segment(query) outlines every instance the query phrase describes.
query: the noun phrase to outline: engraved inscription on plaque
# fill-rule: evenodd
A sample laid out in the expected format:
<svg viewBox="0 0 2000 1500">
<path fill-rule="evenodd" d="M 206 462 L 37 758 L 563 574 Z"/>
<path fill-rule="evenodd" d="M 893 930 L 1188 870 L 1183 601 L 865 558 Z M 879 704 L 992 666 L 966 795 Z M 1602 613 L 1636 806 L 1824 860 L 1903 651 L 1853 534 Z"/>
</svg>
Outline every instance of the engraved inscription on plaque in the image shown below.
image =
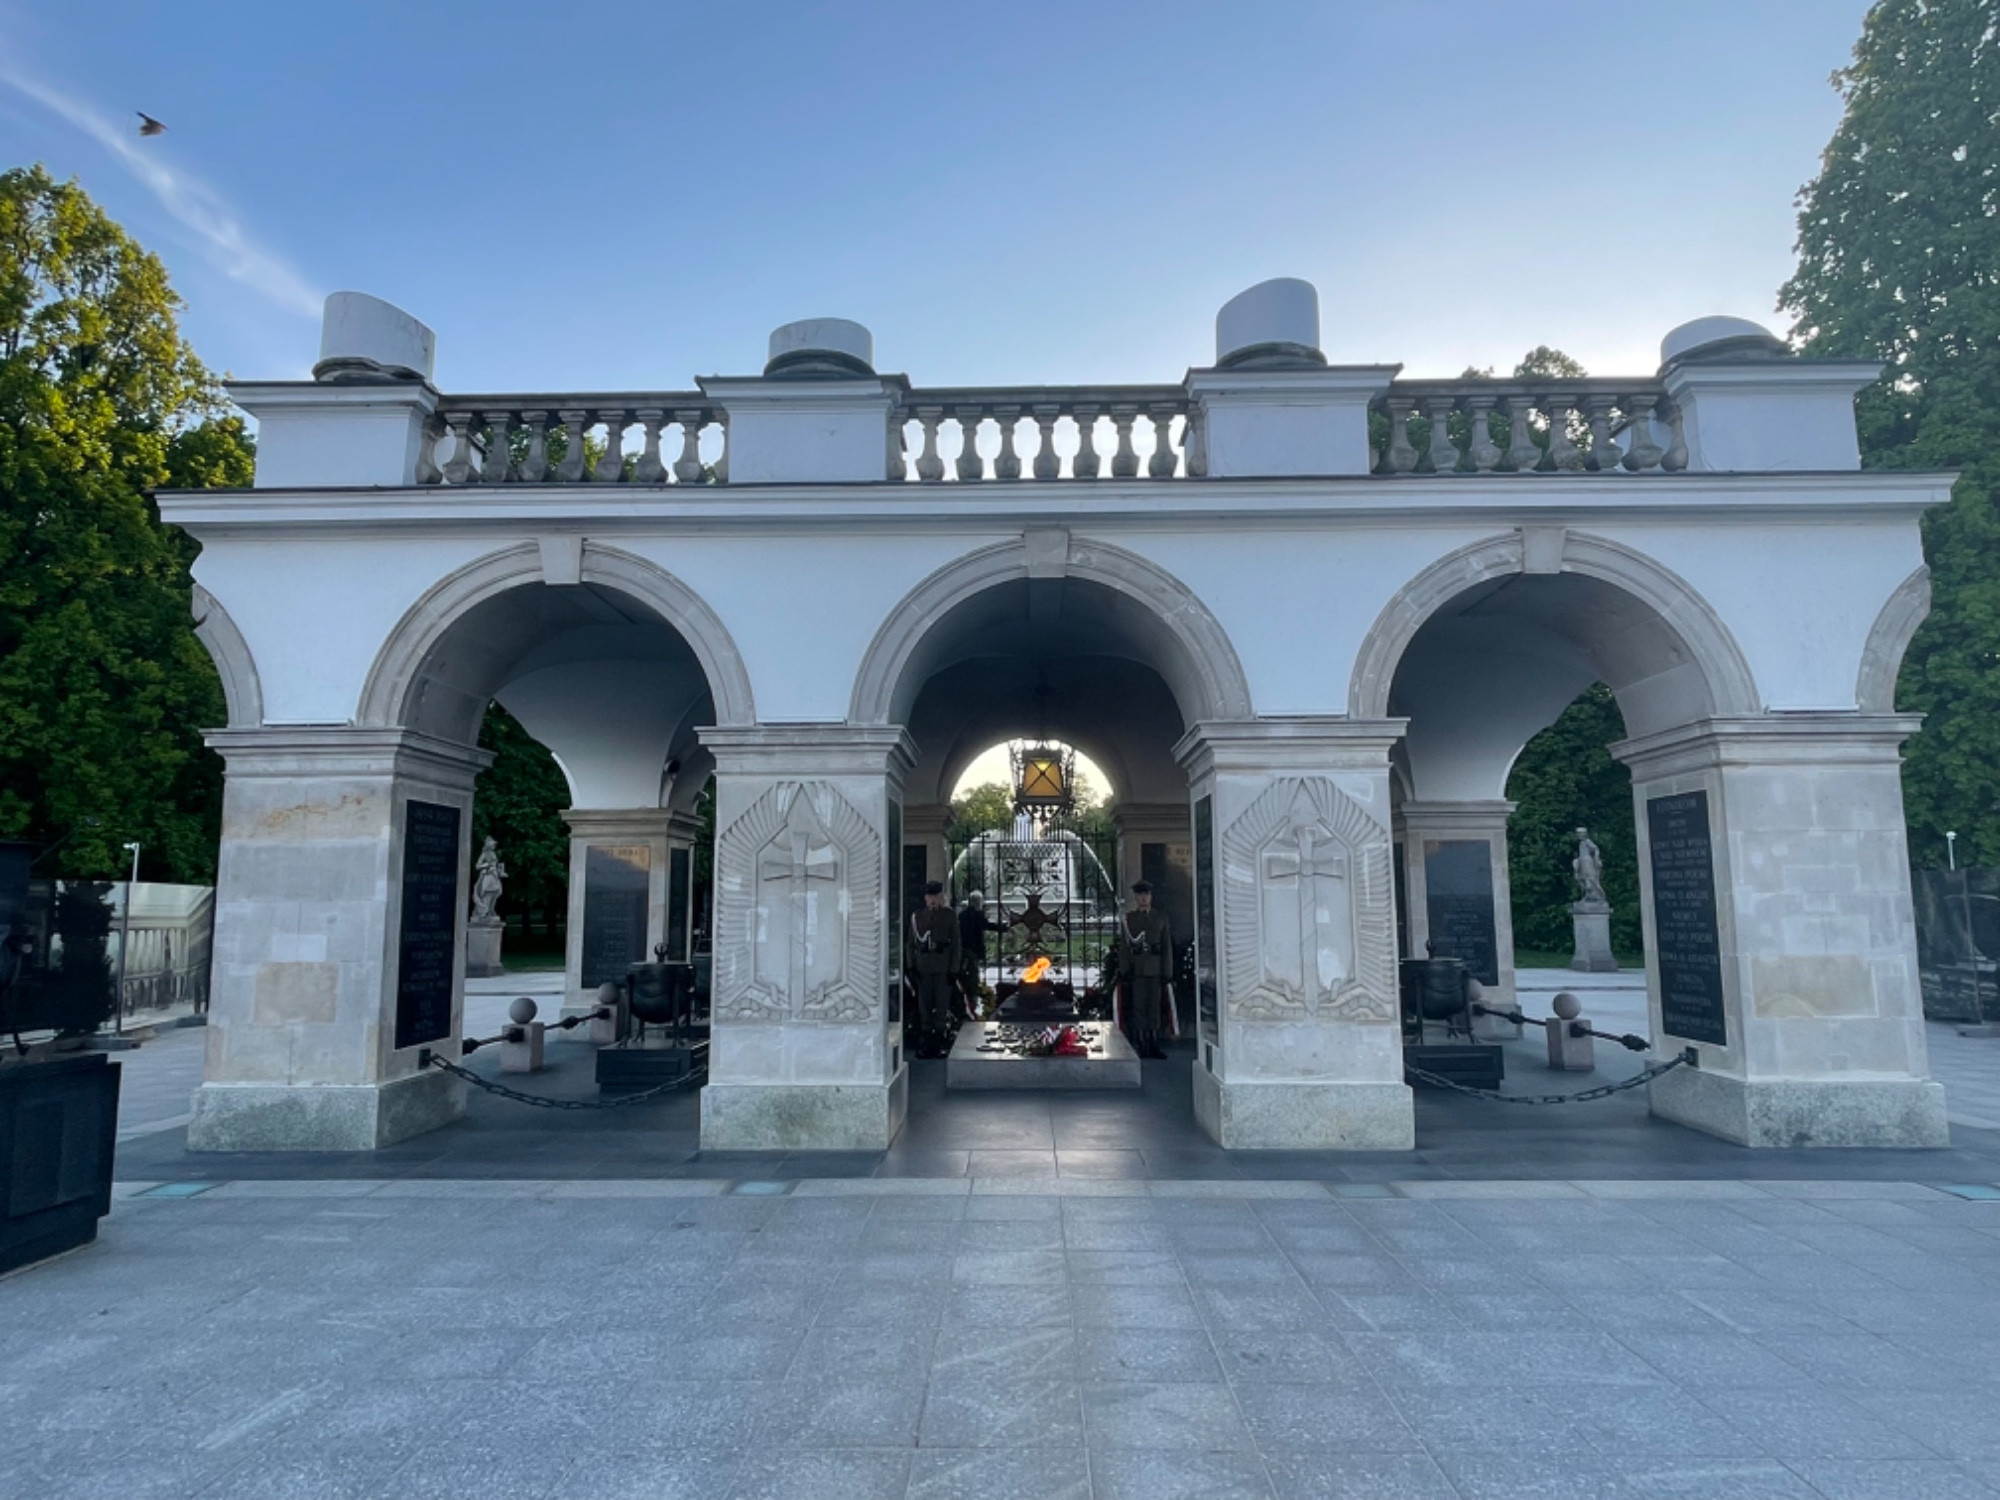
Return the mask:
<svg viewBox="0 0 2000 1500">
<path fill-rule="evenodd" d="M 1218 1000 L 1215 907 L 1216 885 L 1213 797 L 1205 796 L 1196 801 L 1194 812 L 1194 882 L 1198 1023 L 1200 1035 L 1212 1042 L 1218 1037 Z"/>
<path fill-rule="evenodd" d="M 458 807 L 412 800 L 405 807 L 394 1046 L 399 1049 L 439 1040 L 450 1034 L 459 896 L 459 835 L 461 814 Z"/>
<path fill-rule="evenodd" d="M 1489 986 L 1498 984 L 1497 942 L 1490 844 L 1483 840 L 1426 840 L 1423 847 L 1427 918 L 1431 957 L 1460 959 L 1472 977 Z"/>
<path fill-rule="evenodd" d="M 669 853 L 668 890 L 666 920 L 667 957 L 670 961 L 683 962 L 690 958 L 689 928 L 692 862 L 692 850 L 686 847 L 674 847 Z"/>
<path fill-rule="evenodd" d="M 1723 1046 L 1728 1044 L 1722 983 L 1712 847 L 1707 792 L 1699 790 L 1647 800 L 1652 896 L 1663 1031 L 1678 1037 Z"/>
<path fill-rule="evenodd" d="M 623 980 L 629 965 L 646 960 L 652 849 L 648 844 L 587 846 L 585 856 L 585 891 L 581 961 L 581 984 L 587 991 L 607 982 Z"/>
</svg>

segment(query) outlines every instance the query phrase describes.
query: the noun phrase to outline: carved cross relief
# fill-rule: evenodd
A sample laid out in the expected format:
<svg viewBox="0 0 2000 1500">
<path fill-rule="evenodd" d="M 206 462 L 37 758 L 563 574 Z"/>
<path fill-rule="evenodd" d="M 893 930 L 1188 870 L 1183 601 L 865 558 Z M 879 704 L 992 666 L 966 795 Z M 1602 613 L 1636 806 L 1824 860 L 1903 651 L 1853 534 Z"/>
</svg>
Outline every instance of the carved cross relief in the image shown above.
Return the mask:
<svg viewBox="0 0 2000 1500">
<path fill-rule="evenodd" d="M 715 1014 L 726 1020 L 866 1020 L 879 1015 L 882 956 L 881 838 L 876 829 L 828 782 L 779 782 L 718 834 Z"/>
<path fill-rule="evenodd" d="M 1290 777 L 1275 780 L 1222 834 L 1224 971 L 1228 1010 L 1242 1019 L 1393 1020 L 1395 1004 L 1395 962 L 1388 836 L 1363 809 L 1327 779 Z"/>
</svg>

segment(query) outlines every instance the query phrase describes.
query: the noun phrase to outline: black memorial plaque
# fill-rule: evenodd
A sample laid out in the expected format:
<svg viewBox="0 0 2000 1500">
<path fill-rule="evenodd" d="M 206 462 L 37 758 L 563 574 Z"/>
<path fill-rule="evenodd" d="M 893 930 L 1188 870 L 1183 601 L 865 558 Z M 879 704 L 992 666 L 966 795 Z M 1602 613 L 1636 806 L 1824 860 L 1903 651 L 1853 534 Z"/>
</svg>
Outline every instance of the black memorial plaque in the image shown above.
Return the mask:
<svg viewBox="0 0 2000 1500">
<path fill-rule="evenodd" d="M 625 978 L 628 966 L 649 959 L 646 947 L 651 871 L 651 847 L 644 844 L 628 845 L 589 845 L 585 853 L 585 890 L 581 960 L 581 985 L 587 990 Z"/>
<path fill-rule="evenodd" d="M 1647 800 L 1647 813 L 1655 939 L 1663 1030 L 1676 1037 L 1723 1046 L 1728 1044 L 1722 984 L 1711 834 L 1706 791 L 1696 791 Z"/>
<path fill-rule="evenodd" d="M 1200 1035 L 1213 1043 L 1218 1037 L 1218 1004 L 1216 928 L 1215 917 L 1215 858 L 1212 797 L 1204 796 L 1194 804 L 1194 882 L 1198 1026 Z"/>
<path fill-rule="evenodd" d="M 669 851 L 668 894 L 668 907 L 666 915 L 666 941 L 669 961 L 684 962 L 690 958 L 689 941 L 689 922 L 692 864 L 692 850 L 686 847 L 675 847 Z"/>
<path fill-rule="evenodd" d="M 1424 841 L 1424 871 L 1427 918 L 1431 957 L 1460 959 L 1471 976 L 1489 987 L 1499 984 L 1494 893 L 1490 845 L 1484 840 Z"/>
<path fill-rule="evenodd" d="M 406 804 L 403 850 L 394 1047 L 401 1049 L 443 1039 L 450 1033 L 459 899 L 460 811 L 457 807 L 412 800 Z"/>
</svg>

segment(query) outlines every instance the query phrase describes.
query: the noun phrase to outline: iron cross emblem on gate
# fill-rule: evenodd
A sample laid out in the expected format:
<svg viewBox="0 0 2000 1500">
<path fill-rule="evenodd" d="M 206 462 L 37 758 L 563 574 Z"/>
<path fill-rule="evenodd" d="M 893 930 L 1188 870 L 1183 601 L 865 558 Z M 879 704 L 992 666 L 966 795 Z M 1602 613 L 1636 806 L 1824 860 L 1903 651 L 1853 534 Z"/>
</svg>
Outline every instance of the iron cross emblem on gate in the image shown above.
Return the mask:
<svg viewBox="0 0 2000 1500">
<path fill-rule="evenodd" d="M 1263 855 L 1263 883 L 1271 896 L 1295 895 L 1296 971 L 1290 962 L 1273 963 L 1273 958 L 1289 958 L 1282 945 L 1266 944 L 1266 966 L 1291 980 L 1295 975 L 1308 1014 L 1316 1014 L 1321 1001 L 1332 995 L 1343 976 L 1344 959 L 1337 945 L 1346 898 L 1347 855 L 1311 823 L 1298 823 L 1291 829 L 1291 843 L 1267 849 Z M 1288 903 L 1266 899 L 1267 919 Z"/>
<path fill-rule="evenodd" d="M 786 991 L 794 1007 L 807 1001 L 813 990 L 840 977 L 838 973 L 822 974 L 815 969 L 825 967 L 826 952 L 839 949 L 835 934 L 822 931 L 816 884 L 833 895 L 840 877 L 840 853 L 831 843 L 815 839 L 816 828 L 789 828 L 789 850 L 781 844 L 763 856 L 758 866 L 759 885 L 782 892 L 788 915 Z"/>
</svg>

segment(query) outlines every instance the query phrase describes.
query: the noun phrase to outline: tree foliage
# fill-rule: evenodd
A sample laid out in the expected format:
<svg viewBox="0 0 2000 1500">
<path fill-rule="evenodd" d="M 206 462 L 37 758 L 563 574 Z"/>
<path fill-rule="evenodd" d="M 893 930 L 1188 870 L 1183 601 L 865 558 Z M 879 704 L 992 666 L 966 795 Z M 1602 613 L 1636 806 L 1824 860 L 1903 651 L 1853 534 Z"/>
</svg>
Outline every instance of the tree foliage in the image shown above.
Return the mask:
<svg viewBox="0 0 2000 1500">
<path fill-rule="evenodd" d="M 1517 804 L 1508 826 L 1511 902 L 1516 948 L 1568 952 L 1574 939 L 1569 905 L 1581 894 L 1572 875 L 1576 827 L 1586 827 L 1603 855 L 1605 892 L 1613 907 L 1613 946 L 1620 954 L 1635 954 L 1642 948 L 1632 783 L 1629 771 L 1610 756 L 1607 746 L 1626 737 L 1625 723 L 1611 690 L 1599 683 L 1577 698 L 1552 725 L 1528 742 L 1510 773 L 1505 795 Z"/>
<path fill-rule="evenodd" d="M 202 729 L 224 722 L 220 683 L 190 620 L 192 542 L 159 520 L 149 489 L 248 484 L 252 450 L 240 420 L 226 414 L 218 387 L 177 331 L 178 300 L 159 261 L 134 243 L 75 183 L 58 183 L 39 167 L 0 172 L 0 835 L 55 845 L 39 872 L 79 877 L 121 875 L 125 840 L 143 844 L 142 875 L 195 881 L 213 878 L 220 809 L 220 762 L 201 742 Z"/>
<path fill-rule="evenodd" d="M 1856 402 L 1864 460 L 1871 468 L 1961 469 L 1950 504 L 1927 515 L 1924 530 L 1934 609 L 1904 658 L 1897 706 L 1926 715 L 1925 728 L 1908 744 L 1904 784 L 1913 863 L 1943 865 L 1946 829 L 1959 833 L 1959 861 L 2000 865 L 2000 0 L 1880 0 L 1868 13 L 1850 65 L 1833 76 L 1847 107 L 1814 179 L 1798 196 L 1798 266 L 1778 300 L 1796 319 L 1793 338 L 1805 353 L 1884 359 L 1888 371 Z"/>
<path fill-rule="evenodd" d="M 472 842 L 475 856 L 489 835 L 496 841 L 508 873 L 499 909 L 502 914 L 525 914 L 535 909 L 566 915 L 570 844 L 569 830 L 561 815 L 571 802 L 567 780 L 551 753 L 497 702 L 489 704 L 479 735 L 479 747 L 493 753 L 494 760 L 476 782 L 472 823 Z"/>
</svg>

